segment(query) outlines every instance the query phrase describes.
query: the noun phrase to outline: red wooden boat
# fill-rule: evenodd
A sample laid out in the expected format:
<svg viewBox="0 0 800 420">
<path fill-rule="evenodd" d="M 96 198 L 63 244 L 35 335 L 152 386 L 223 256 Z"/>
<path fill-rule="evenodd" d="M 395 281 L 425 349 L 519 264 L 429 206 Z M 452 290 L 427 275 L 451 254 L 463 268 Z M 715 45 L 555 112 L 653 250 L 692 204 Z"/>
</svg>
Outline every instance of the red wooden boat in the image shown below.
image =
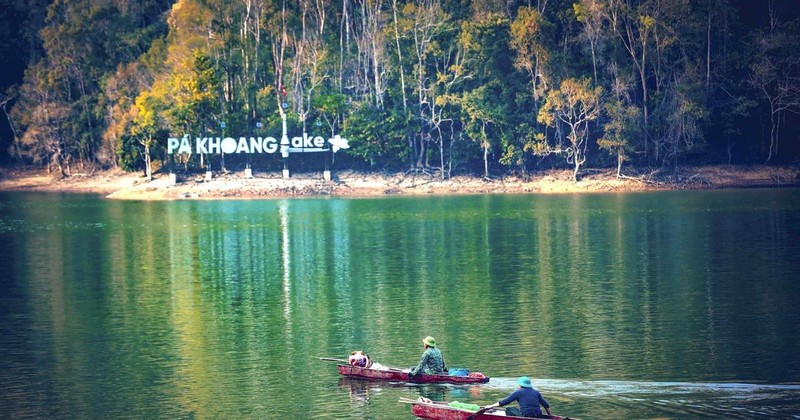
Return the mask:
<svg viewBox="0 0 800 420">
<path fill-rule="evenodd" d="M 510 420 L 531 420 L 527 417 L 508 416 L 502 409 L 491 409 L 470 418 L 477 411 L 461 408 L 451 407 L 446 403 L 420 400 L 406 401 L 400 401 L 412 404 L 412 411 L 415 416 L 419 418 L 434 420 L 465 420 L 469 418 L 472 420 L 497 420 L 501 419 Z M 570 420 L 570 418 L 556 415 L 541 417 L 545 418 L 559 420 Z"/>
<path fill-rule="evenodd" d="M 337 365 L 339 374 L 349 377 L 376 380 L 397 381 L 415 383 L 439 383 L 462 384 L 472 384 L 489 382 L 490 378 L 476 372 L 471 373 L 467 376 L 455 376 L 439 374 L 422 374 L 411 377 L 408 372 L 400 369 L 385 367 L 381 369 L 373 369 L 341 364 Z"/>
</svg>

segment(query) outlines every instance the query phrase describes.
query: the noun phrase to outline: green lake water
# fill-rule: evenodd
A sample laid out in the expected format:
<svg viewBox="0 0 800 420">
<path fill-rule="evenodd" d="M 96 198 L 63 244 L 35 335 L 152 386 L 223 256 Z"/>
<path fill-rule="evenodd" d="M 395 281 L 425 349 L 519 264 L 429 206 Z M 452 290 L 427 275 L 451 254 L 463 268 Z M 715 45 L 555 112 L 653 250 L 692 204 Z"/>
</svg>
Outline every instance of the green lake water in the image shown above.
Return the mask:
<svg viewBox="0 0 800 420">
<path fill-rule="evenodd" d="M 512 392 L 517 376 L 528 375 L 557 413 L 580 418 L 800 418 L 800 189 L 774 189 L 566 195 L 505 195 L 360 199 L 327 198 L 244 201 L 126 202 L 85 195 L 0 193 L 0 418 L 273 418 L 412 419 L 409 406 L 397 400 L 418 398 L 488 404 Z M 450 367 L 465 367 L 493 378 L 481 386 L 425 386 L 352 380 L 338 376 L 335 365 L 318 357 L 346 358 L 350 351 L 363 349 L 379 363 L 406 368 L 418 362 L 424 336 L 434 336 Z"/>
</svg>

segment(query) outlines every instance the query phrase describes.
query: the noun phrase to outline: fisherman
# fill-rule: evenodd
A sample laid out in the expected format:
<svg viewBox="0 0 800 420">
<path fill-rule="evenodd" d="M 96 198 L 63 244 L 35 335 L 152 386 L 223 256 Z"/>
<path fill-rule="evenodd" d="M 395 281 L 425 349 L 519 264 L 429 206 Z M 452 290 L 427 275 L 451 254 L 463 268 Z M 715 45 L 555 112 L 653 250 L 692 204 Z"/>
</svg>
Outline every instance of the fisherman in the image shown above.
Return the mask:
<svg viewBox="0 0 800 420">
<path fill-rule="evenodd" d="M 409 376 L 416 376 L 422 373 L 429 374 L 447 374 L 447 368 L 443 357 L 440 350 L 436 346 L 435 338 L 428 336 L 423 339 L 423 343 L 425 350 L 419 363 L 410 369 Z"/>
<path fill-rule="evenodd" d="M 532 387 L 531 379 L 525 376 L 521 376 L 517 382 L 518 388 L 507 397 L 491 405 L 484 407 L 484 409 L 488 409 L 507 405 L 514 401 L 518 401 L 520 409 L 513 407 L 506 410 L 506 414 L 514 416 L 519 415 L 526 417 L 543 417 L 540 405 L 545 408 L 548 416 L 552 416 L 549 403 L 542 397 L 541 393 Z M 515 411 L 521 412 L 516 415 Z"/>
</svg>

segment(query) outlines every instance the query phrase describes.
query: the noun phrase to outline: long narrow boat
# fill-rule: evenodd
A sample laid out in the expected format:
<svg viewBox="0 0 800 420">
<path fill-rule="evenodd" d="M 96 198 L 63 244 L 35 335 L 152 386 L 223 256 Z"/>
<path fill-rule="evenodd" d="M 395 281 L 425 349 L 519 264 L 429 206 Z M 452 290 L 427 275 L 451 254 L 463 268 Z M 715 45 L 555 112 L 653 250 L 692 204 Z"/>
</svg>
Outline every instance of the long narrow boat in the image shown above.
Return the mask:
<svg viewBox="0 0 800 420">
<path fill-rule="evenodd" d="M 477 372 L 472 373 L 467 376 L 456 376 L 436 374 L 422 374 L 414 376 L 410 376 L 408 372 L 400 369 L 394 368 L 372 369 L 342 364 L 337 365 L 339 374 L 349 377 L 376 380 L 397 381 L 415 383 L 439 383 L 462 384 L 473 384 L 489 382 L 490 378 L 483 375 Z"/>
<path fill-rule="evenodd" d="M 499 409 L 489 410 L 475 415 L 477 411 L 463 408 L 451 407 L 446 402 L 438 402 L 417 400 L 405 401 L 400 401 L 412 404 L 412 412 L 416 417 L 424 419 L 437 420 L 497 420 L 501 419 L 510 420 L 530 420 L 530 418 L 513 416 L 506 415 L 505 410 Z M 556 420 L 571 420 L 571 418 L 557 415 L 541 417 Z"/>
</svg>

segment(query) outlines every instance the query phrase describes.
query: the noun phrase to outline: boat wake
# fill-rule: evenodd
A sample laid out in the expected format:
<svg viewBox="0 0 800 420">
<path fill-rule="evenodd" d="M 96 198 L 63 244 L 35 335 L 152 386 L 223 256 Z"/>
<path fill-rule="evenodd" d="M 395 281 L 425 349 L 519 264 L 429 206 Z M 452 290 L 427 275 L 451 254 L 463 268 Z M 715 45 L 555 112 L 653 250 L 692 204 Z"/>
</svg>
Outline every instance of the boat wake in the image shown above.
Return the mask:
<svg viewBox="0 0 800 420">
<path fill-rule="evenodd" d="M 765 416 L 800 419 L 800 384 L 762 384 L 740 383 L 613 381 L 609 380 L 578 381 L 568 380 L 534 379 L 534 384 L 552 404 L 581 406 L 590 405 L 611 417 L 617 414 L 626 414 L 628 418 L 632 412 L 636 418 L 646 418 L 676 415 L 698 417 L 748 418 Z M 516 388 L 516 378 L 494 378 L 484 386 L 486 390 L 510 391 Z M 605 414 L 599 417 L 607 418 Z"/>
</svg>

